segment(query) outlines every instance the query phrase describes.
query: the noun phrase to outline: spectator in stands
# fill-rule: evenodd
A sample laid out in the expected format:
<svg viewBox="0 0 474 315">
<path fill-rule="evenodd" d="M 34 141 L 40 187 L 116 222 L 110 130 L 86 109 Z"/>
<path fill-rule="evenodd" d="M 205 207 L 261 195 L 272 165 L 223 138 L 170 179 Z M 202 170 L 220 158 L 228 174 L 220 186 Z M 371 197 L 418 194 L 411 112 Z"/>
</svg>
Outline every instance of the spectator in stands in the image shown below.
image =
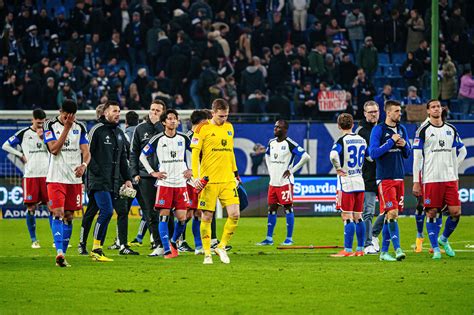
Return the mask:
<svg viewBox="0 0 474 315">
<path fill-rule="evenodd" d="M 326 39 L 329 47 L 333 47 L 335 44 L 339 44 L 339 45 L 345 42 L 344 32 L 348 31 L 344 28 L 340 27 L 336 18 L 333 18 L 327 26 L 326 29 L 326 34 L 327 38 Z"/>
<path fill-rule="evenodd" d="M 290 74 L 290 80 L 293 90 L 294 91 L 301 88 L 301 86 L 304 81 L 304 73 L 302 67 L 301 69 L 301 64 L 299 60 L 298 59 L 294 59 L 291 63 Z"/>
<path fill-rule="evenodd" d="M 409 52 L 407 55 L 407 60 L 405 60 L 400 69 L 401 74 L 405 80 L 407 86 L 412 86 L 419 87 L 419 80 L 423 73 L 423 67 L 421 63 L 416 59 L 415 60 L 413 52 Z"/>
<path fill-rule="evenodd" d="M 107 43 L 105 48 L 105 52 L 104 52 L 106 60 L 110 60 L 111 58 L 115 58 L 120 61 L 123 61 L 128 59 L 128 54 L 127 49 L 125 45 L 121 40 L 121 37 L 119 32 L 114 32 L 112 35 L 111 40 Z"/>
<path fill-rule="evenodd" d="M 470 52 L 472 51 L 473 47 L 472 43 L 471 43 L 467 34 L 460 35 L 456 33 L 452 33 L 450 43 L 449 41 L 447 45 L 447 49 L 449 53 L 452 58 L 452 60 L 455 64 L 459 74 L 463 74 L 465 69 L 471 69 L 471 56 Z"/>
<path fill-rule="evenodd" d="M 308 10 L 310 4 L 310 0 L 291 0 L 290 3 L 290 7 L 293 12 L 293 29 L 296 31 L 300 31 L 304 32 L 306 30 L 307 18 L 307 8 Z"/>
<path fill-rule="evenodd" d="M 396 8 L 391 11 L 390 17 L 385 24 L 385 32 L 387 36 L 388 46 L 390 53 L 400 52 L 404 51 L 406 29 L 404 23 L 401 21 L 399 12 Z"/>
<path fill-rule="evenodd" d="M 462 76 L 460 80 L 460 87 L 458 97 L 462 105 L 463 105 L 464 113 L 471 113 L 473 109 L 472 106 L 474 103 L 474 80 L 472 76 L 472 71 L 469 69 L 465 69 Z"/>
<path fill-rule="evenodd" d="M 326 46 L 320 42 L 315 43 L 314 49 L 310 52 L 308 57 L 309 65 L 309 74 L 311 75 L 313 82 L 318 83 L 326 79 L 325 56 L 327 52 Z"/>
<path fill-rule="evenodd" d="M 75 101 L 73 102 L 77 102 L 77 94 L 72 90 L 71 85 L 69 81 L 65 81 L 61 83 L 60 84 L 60 88 L 57 97 L 57 108 L 61 108 L 62 104 L 63 104 L 64 100 L 69 99 Z"/>
<path fill-rule="evenodd" d="M 465 18 L 461 15 L 462 11 L 460 6 L 461 5 L 457 4 L 453 7 L 451 18 L 450 16 L 448 23 L 447 24 L 447 31 L 448 31 L 447 35 L 457 34 L 461 35 L 464 34 L 467 28 L 467 23 Z"/>
<path fill-rule="evenodd" d="M 450 105 L 450 99 L 457 95 L 456 82 L 456 72 L 457 74 L 456 68 L 450 57 L 447 53 L 440 53 L 440 66 L 441 70 L 439 73 L 440 78 L 439 83 L 439 91 L 441 100 L 446 101 L 447 104 Z"/>
<path fill-rule="evenodd" d="M 417 95 L 417 88 L 414 86 L 409 86 L 408 89 L 408 95 L 403 98 L 401 104 L 405 106 L 406 105 L 419 105 L 423 104 L 423 102 L 421 98 Z"/>
<path fill-rule="evenodd" d="M 303 88 L 295 93 L 295 99 L 294 101 L 297 114 L 304 119 L 314 119 L 315 117 L 317 101 L 317 97 L 316 92 L 313 88 L 311 82 L 307 81 L 303 84 Z"/>
<path fill-rule="evenodd" d="M 252 161 L 251 174 L 254 175 L 261 175 L 265 173 L 263 171 L 259 172 L 260 166 L 265 166 L 265 163 L 263 163 L 266 151 L 266 147 L 261 144 L 257 142 L 253 148 L 253 152 L 249 153 Z"/>
<path fill-rule="evenodd" d="M 363 68 L 359 68 L 357 71 L 357 76 L 354 78 L 352 86 L 353 92 L 352 94 L 355 96 L 356 100 L 357 111 L 355 115 L 357 119 L 361 119 L 363 114 L 363 106 L 366 101 L 372 100 L 375 94 L 375 89 L 373 85 L 367 78 L 365 72 Z"/>
<path fill-rule="evenodd" d="M 33 24 L 29 26 L 26 30 L 28 34 L 23 38 L 21 46 L 21 54 L 24 61 L 27 65 L 32 65 L 40 60 L 43 48 L 43 43 L 42 39 L 38 35 L 38 31 L 37 26 Z"/>
<path fill-rule="evenodd" d="M 260 114 L 265 114 L 266 112 L 266 98 L 264 94 L 259 90 L 255 90 L 254 92 L 250 94 L 247 100 L 245 101 L 244 110 L 245 113 Z"/>
<path fill-rule="evenodd" d="M 308 29 L 307 36 L 307 45 L 309 48 L 314 47 L 316 43 L 321 43 L 325 41 L 326 41 L 326 32 L 322 25 L 321 21 L 317 20 L 315 20 L 314 24 Z"/>
<path fill-rule="evenodd" d="M 58 109 L 57 102 L 57 95 L 58 91 L 56 87 L 54 78 L 52 77 L 48 77 L 46 81 L 46 86 L 45 84 L 42 88 L 41 97 L 42 108 L 45 110 L 56 110 Z"/>
<path fill-rule="evenodd" d="M 185 90 L 184 89 L 183 79 L 185 78 L 188 73 L 189 69 L 189 58 L 182 51 L 177 45 L 172 47 L 172 55 L 168 58 L 166 66 L 163 70 L 165 70 L 166 77 L 170 80 L 170 94 L 184 94 Z"/>
<path fill-rule="evenodd" d="M 284 82 L 288 81 L 289 71 L 289 67 L 288 62 L 285 55 L 282 50 L 282 48 L 278 43 L 272 46 L 273 52 L 273 56 L 270 61 L 268 68 L 268 86 L 271 91 L 275 92 L 277 87 Z"/>
<path fill-rule="evenodd" d="M 357 72 L 358 68 L 357 67 L 351 60 L 351 59 L 350 55 L 346 54 L 345 54 L 341 63 L 339 64 L 338 69 L 338 82 L 344 90 L 348 91 L 352 88 L 352 84 L 354 80 L 354 77 L 357 76 Z"/>
<path fill-rule="evenodd" d="M 168 59 L 172 54 L 172 44 L 170 40 L 166 34 L 162 29 L 158 34 L 158 40 L 156 50 L 156 69 L 152 70 L 156 72 L 154 73 L 159 73 L 162 71 L 164 71 L 167 64 Z M 175 52 L 176 52 L 180 51 L 179 50 L 177 46 Z"/>
<path fill-rule="evenodd" d="M 385 24 L 385 21 L 382 12 L 382 8 L 379 6 L 375 6 L 373 10 L 371 19 L 367 24 L 367 33 L 373 38 L 373 42 L 376 49 L 380 52 L 385 51 L 385 47 L 387 43 Z"/>
<path fill-rule="evenodd" d="M 225 87 L 226 87 L 226 82 L 224 78 L 220 77 L 219 76 L 216 80 L 215 84 L 210 87 L 209 86 L 210 100 L 210 105 L 216 99 L 220 98 L 223 99 L 228 100 Z"/>
<path fill-rule="evenodd" d="M 414 56 L 416 60 L 418 60 L 421 64 L 423 69 L 423 73 L 421 77 L 420 78 L 420 88 L 423 90 L 427 88 L 429 84 L 430 79 L 431 63 L 431 58 L 430 53 L 428 49 L 428 42 L 424 39 L 420 41 L 418 49 L 414 52 Z"/>
<path fill-rule="evenodd" d="M 211 104 L 210 103 L 211 96 L 209 92 L 209 88 L 216 82 L 218 76 L 214 69 L 211 66 L 209 60 L 203 60 L 201 64 L 202 71 L 199 77 L 197 85 L 197 89 L 200 99 L 201 105 L 205 108 L 209 108 Z"/>
<path fill-rule="evenodd" d="M 369 80 L 373 80 L 372 79 L 379 65 L 378 62 L 378 55 L 377 48 L 374 46 L 372 37 L 367 36 L 364 42 L 364 46 L 360 50 L 357 56 L 358 60 L 358 65 L 364 69 L 367 76 Z"/>
<path fill-rule="evenodd" d="M 364 39 L 364 28 L 366 23 L 364 13 L 360 12 L 360 8 L 358 4 L 354 4 L 352 11 L 347 16 L 345 22 L 345 26 L 348 30 L 349 39 L 351 43 L 352 49 L 355 55 L 357 55 L 362 46 Z"/>
<path fill-rule="evenodd" d="M 268 111 L 271 113 L 279 113 L 279 118 L 284 119 L 290 119 L 291 114 L 290 101 L 287 96 L 287 92 L 285 86 L 281 85 L 275 89 L 275 93 L 270 98 L 268 102 Z"/>
<path fill-rule="evenodd" d="M 410 12 L 410 17 L 406 23 L 408 29 L 406 49 L 406 53 L 415 51 L 418 47 L 419 43 L 424 37 L 425 25 L 423 20 L 416 9 L 412 9 Z"/>
<path fill-rule="evenodd" d="M 59 38 L 57 34 L 52 34 L 50 38 L 50 40 L 48 44 L 48 57 L 52 60 L 56 60 L 61 62 L 64 60 L 64 56 L 65 54 L 62 45 L 59 40 Z"/>
<path fill-rule="evenodd" d="M 331 19 L 335 17 L 335 12 L 333 9 L 332 5 L 331 0 L 325 0 L 321 1 L 318 2 L 320 2 L 317 6 L 315 12 L 316 17 L 324 26 L 328 25 Z"/>
<path fill-rule="evenodd" d="M 4 83 L 3 81 L 3 94 L 5 105 L 5 109 L 11 109 L 9 110 L 18 109 L 18 100 L 21 95 L 22 87 L 22 86 L 17 78 L 16 74 L 12 73 L 11 72 Z"/>
<path fill-rule="evenodd" d="M 84 56 L 84 40 L 79 37 L 79 33 L 78 32 L 74 30 L 71 35 L 70 40 L 65 43 L 65 48 L 66 58 L 74 58 L 79 64 L 83 62 Z"/>
<path fill-rule="evenodd" d="M 41 86 L 38 81 L 32 79 L 32 74 L 31 70 L 25 72 L 23 92 L 20 100 L 18 101 L 22 104 L 25 109 L 33 109 L 37 108 L 42 107 L 40 95 L 41 95 Z"/>
<path fill-rule="evenodd" d="M 137 65 L 142 65 L 146 64 L 146 35 L 147 29 L 145 25 L 141 22 L 141 16 L 140 12 L 136 11 L 132 13 L 132 21 L 126 26 L 125 32 L 126 44 L 130 58 L 131 68 L 133 72 Z"/>
<path fill-rule="evenodd" d="M 238 113 L 238 95 L 236 83 L 235 78 L 232 76 L 228 76 L 226 79 L 226 87 L 225 87 L 228 100 L 230 107 L 230 111 L 233 113 Z"/>
<path fill-rule="evenodd" d="M 378 104 L 379 108 L 384 108 L 385 103 L 387 100 L 391 100 L 395 98 L 394 97 L 392 93 L 392 86 L 388 84 L 385 84 L 383 88 L 382 92 L 374 97 L 374 101 Z M 379 121 L 385 121 L 385 117 L 386 117 L 385 113 L 380 113 L 380 117 Z"/>
</svg>

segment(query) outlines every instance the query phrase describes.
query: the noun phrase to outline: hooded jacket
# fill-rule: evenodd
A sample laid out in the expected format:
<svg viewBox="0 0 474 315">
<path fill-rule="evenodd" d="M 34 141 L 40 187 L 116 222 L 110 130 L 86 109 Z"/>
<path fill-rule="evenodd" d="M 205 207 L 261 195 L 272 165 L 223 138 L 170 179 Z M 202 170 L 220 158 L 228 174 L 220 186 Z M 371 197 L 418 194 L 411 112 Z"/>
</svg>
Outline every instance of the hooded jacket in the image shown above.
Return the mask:
<svg viewBox="0 0 474 315">
<path fill-rule="evenodd" d="M 373 192 L 377 192 L 376 177 L 376 166 L 375 161 L 370 161 L 365 158 L 362 169 L 362 173 L 364 181 L 365 187 L 365 191 Z M 366 142 L 369 147 L 370 145 L 370 138 L 371 132 L 375 124 L 367 122 L 364 118 L 359 123 L 357 130 L 357 134 L 361 136 Z M 368 154 L 365 155 L 368 157 Z"/>
</svg>

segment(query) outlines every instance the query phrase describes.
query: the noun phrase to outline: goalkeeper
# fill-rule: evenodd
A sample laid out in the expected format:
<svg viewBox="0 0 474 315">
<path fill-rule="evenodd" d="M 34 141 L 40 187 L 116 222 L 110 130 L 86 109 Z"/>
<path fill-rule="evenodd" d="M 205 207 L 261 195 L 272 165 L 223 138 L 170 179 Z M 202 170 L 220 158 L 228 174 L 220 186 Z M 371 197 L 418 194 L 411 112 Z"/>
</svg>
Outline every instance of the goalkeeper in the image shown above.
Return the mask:
<svg viewBox="0 0 474 315">
<path fill-rule="evenodd" d="M 118 211 L 128 208 L 126 199 L 120 199 L 119 194 L 120 188 L 124 180 L 126 187 L 133 188 L 127 160 L 127 142 L 123 131 L 119 128 L 120 110 L 119 104 L 114 101 L 109 101 L 104 106 L 104 115 L 100 118 L 98 123 L 91 129 L 89 136 L 91 155 L 91 161 L 89 165 L 87 176 L 87 183 L 89 194 L 91 198 L 90 202 L 95 202 L 99 209 L 99 215 L 94 230 L 94 241 L 91 255 L 95 261 L 107 262 L 112 260 L 104 255 L 102 248 L 106 235 L 107 229 L 113 213 L 114 205 L 119 206 L 115 208 Z M 125 243 L 120 242 L 124 246 L 121 251 L 126 249 Z"/>
</svg>

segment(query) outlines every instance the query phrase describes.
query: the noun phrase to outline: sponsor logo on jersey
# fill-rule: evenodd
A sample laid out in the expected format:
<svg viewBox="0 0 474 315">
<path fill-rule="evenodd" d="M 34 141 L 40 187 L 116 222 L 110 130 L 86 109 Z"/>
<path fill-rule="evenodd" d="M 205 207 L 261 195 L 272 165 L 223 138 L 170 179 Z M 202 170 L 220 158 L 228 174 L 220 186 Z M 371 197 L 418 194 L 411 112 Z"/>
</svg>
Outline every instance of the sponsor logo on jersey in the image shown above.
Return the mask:
<svg viewBox="0 0 474 315">
<path fill-rule="evenodd" d="M 150 135 L 146 132 L 143 137 L 143 140 L 147 140 L 150 138 L 148 136 Z"/>
<path fill-rule="evenodd" d="M 107 140 L 103 143 L 106 144 L 111 144 L 110 140 L 110 136 L 107 135 L 105 139 Z"/>
<path fill-rule="evenodd" d="M 145 153 L 148 153 L 149 152 L 151 147 L 150 146 L 148 143 L 143 149 L 144 154 Z"/>
<path fill-rule="evenodd" d="M 71 141 L 68 139 L 66 139 L 66 142 L 65 140 L 64 145 L 66 148 L 70 146 L 69 145 L 71 144 Z"/>
<path fill-rule="evenodd" d="M 205 205 L 206 207 L 206 202 L 204 201 L 200 201 L 199 205 L 204 207 Z"/>
<path fill-rule="evenodd" d="M 53 135 L 52 131 L 46 131 L 45 135 L 45 139 L 48 140 L 53 139 L 54 135 Z"/>
<path fill-rule="evenodd" d="M 194 137 L 193 137 L 191 141 L 191 144 L 196 145 L 199 143 L 199 139 Z"/>
<path fill-rule="evenodd" d="M 172 158 L 175 158 L 177 156 L 177 152 L 175 151 L 170 151 L 170 154 Z"/>
<path fill-rule="evenodd" d="M 446 146 L 445 145 L 445 141 L 443 140 L 439 140 L 439 145 L 442 147 Z"/>
<path fill-rule="evenodd" d="M 42 148 L 42 143 L 38 142 L 37 141 L 36 146 L 39 150 L 40 149 Z"/>
<path fill-rule="evenodd" d="M 222 146 L 224 146 L 224 148 L 227 144 L 227 140 L 223 139 L 221 141 Z"/>
<path fill-rule="evenodd" d="M 73 134 L 79 134 L 79 130 L 73 130 Z"/>
<path fill-rule="evenodd" d="M 413 145 L 416 146 L 418 146 L 420 142 L 419 138 L 415 138 Z"/>
</svg>

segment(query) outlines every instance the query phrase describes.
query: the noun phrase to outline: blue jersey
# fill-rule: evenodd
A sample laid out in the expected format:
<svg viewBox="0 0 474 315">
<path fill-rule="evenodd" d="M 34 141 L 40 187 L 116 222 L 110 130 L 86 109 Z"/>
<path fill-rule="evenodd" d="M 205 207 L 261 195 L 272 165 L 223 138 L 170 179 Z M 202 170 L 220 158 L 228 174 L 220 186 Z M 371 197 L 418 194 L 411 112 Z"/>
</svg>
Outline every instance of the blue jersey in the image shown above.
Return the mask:
<svg viewBox="0 0 474 315">
<path fill-rule="evenodd" d="M 391 179 L 403 179 L 405 174 L 404 167 L 404 159 L 407 159 L 411 153 L 411 149 L 406 128 L 398 123 L 395 127 L 391 127 L 384 123 L 382 123 L 373 127 L 370 138 L 369 154 L 372 159 L 376 161 L 376 180 Z M 405 147 L 401 148 L 397 147 L 391 137 L 397 133 L 406 141 Z"/>
</svg>

